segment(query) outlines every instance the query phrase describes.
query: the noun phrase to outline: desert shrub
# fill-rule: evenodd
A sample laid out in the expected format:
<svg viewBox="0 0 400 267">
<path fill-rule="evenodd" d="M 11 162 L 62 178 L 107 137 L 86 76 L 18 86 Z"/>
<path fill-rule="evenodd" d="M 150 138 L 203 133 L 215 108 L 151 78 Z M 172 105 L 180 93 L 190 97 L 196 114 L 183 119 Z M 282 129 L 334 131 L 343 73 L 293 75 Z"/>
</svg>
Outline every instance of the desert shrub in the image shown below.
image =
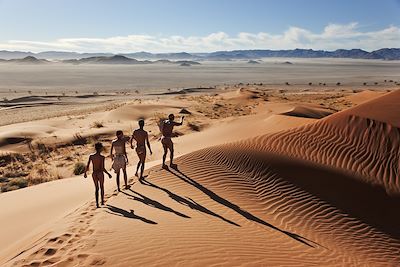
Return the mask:
<svg viewBox="0 0 400 267">
<path fill-rule="evenodd" d="M 24 178 L 13 178 L 15 179 L 10 179 L 8 183 L 2 187 L 1 191 L 4 192 L 10 191 L 26 187 L 28 186 L 28 181 Z"/>
<path fill-rule="evenodd" d="M 95 121 L 94 123 L 93 121 L 92 128 L 100 128 L 104 127 L 103 123 L 99 121 Z"/>
<path fill-rule="evenodd" d="M 77 162 L 74 166 L 74 171 L 73 171 L 75 175 L 79 175 L 85 172 L 85 168 L 86 168 L 85 164 L 81 162 Z"/>
<path fill-rule="evenodd" d="M 74 140 L 71 142 L 75 145 L 84 145 L 88 143 L 88 142 L 87 138 L 83 137 L 82 136 L 81 134 L 77 133 L 75 134 L 74 135 Z"/>
<path fill-rule="evenodd" d="M 37 143 L 37 148 L 40 155 L 44 155 L 49 153 L 50 151 L 50 150 L 45 144 L 41 143 Z"/>
<path fill-rule="evenodd" d="M 33 167 L 27 178 L 30 185 L 34 185 L 38 184 L 52 180 L 52 179 L 51 175 L 47 169 L 44 164 L 37 164 L 33 166 Z"/>
</svg>

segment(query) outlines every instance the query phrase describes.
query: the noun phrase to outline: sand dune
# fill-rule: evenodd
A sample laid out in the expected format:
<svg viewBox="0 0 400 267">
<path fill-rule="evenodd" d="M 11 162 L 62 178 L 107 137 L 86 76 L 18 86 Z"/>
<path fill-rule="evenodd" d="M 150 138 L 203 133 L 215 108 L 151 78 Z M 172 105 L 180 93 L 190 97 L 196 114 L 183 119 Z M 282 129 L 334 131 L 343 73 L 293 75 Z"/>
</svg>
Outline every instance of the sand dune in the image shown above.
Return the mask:
<svg viewBox="0 0 400 267">
<path fill-rule="evenodd" d="M 286 112 L 282 113 L 282 115 L 285 115 L 299 117 L 310 118 L 319 119 L 327 116 L 333 114 L 333 111 L 319 107 L 307 106 L 295 106 L 290 110 Z"/>
<path fill-rule="evenodd" d="M 149 170 L 149 175 L 142 183 L 134 182 L 130 190 L 110 195 L 104 208 L 95 210 L 93 203 L 88 203 L 65 217 L 33 242 L 23 244 L 5 266 L 85 266 L 90 265 L 121 266 L 144 265 L 169 266 L 173 265 L 220 266 L 396 266 L 400 261 L 400 240 L 398 208 L 400 204 L 399 193 L 400 125 L 399 116 L 400 90 L 318 120 L 296 116 L 259 114 L 234 120 L 230 119 L 222 120 L 218 127 L 208 129 L 201 133 L 179 137 L 176 141 L 177 147 L 190 146 L 194 151 L 177 159 L 179 170 L 163 170 L 158 166 Z M 266 107 L 266 109 L 282 110 L 281 106 Z M 316 112 L 302 109 L 301 113 Z"/>
</svg>

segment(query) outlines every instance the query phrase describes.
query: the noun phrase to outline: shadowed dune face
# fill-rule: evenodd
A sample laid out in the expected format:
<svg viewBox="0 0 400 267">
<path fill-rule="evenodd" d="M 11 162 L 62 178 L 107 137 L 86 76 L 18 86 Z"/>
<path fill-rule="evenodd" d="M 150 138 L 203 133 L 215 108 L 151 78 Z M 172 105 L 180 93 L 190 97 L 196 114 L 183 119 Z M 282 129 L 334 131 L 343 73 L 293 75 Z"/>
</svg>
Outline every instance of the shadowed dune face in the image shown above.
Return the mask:
<svg viewBox="0 0 400 267">
<path fill-rule="evenodd" d="M 340 116 L 340 121 L 332 120 L 322 121 L 285 132 L 278 133 L 267 136 L 260 137 L 257 142 L 249 142 L 247 145 L 263 151 L 267 151 L 306 160 L 317 163 L 337 168 L 358 175 L 360 179 L 371 184 L 376 184 L 381 186 L 389 193 L 400 194 L 399 173 L 400 145 L 400 129 L 392 126 L 388 124 L 365 118 L 358 117 L 353 115 Z"/>
<path fill-rule="evenodd" d="M 261 137 L 256 141 L 249 141 L 246 145 L 262 151 L 266 151 L 301 159 L 337 168 L 358 175 L 359 179 L 369 183 L 379 185 L 392 194 L 400 194 L 400 183 L 399 179 L 400 167 L 400 131 L 398 127 L 400 119 L 400 107 L 395 103 L 400 103 L 400 91 L 396 91 L 380 98 L 345 111 L 337 113 L 318 122 L 291 130 Z"/>
</svg>

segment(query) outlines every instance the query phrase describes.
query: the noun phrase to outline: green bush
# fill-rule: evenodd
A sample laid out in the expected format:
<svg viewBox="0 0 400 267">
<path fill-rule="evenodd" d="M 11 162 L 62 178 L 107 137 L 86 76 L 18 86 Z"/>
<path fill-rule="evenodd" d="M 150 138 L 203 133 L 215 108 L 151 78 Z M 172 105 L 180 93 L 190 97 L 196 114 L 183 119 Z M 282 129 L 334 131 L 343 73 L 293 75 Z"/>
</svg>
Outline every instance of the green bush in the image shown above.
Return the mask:
<svg viewBox="0 0 400 267">
<path fill-rule="evenodd" d="M 75 175 L 79 175 L 85 172 L 85 168 L 86 168 L 85 164 L 81 162 L 77 162 L 74 167 L 74 173 Z"/>
</svg>

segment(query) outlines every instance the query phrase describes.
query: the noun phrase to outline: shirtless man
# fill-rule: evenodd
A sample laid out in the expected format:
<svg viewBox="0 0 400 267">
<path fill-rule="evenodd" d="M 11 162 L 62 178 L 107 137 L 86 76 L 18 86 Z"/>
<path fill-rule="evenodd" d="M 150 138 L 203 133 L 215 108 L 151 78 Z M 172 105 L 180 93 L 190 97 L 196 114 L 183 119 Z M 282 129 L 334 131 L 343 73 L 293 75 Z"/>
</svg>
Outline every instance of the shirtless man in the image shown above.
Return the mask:
<svg viewBox="0 0 400 267">
<path fill-rule="evenodd" d="M 128 189 L 127 178 L 126 166 L 128 163 L 128 157 L 127 157 L 125 144 L 127 140 L 124 136 L 122 131 L 118 130 L 116 133 L 117 138 L 116 139 L 112 141 L 112 145 L 110 153 L 111 158 L 113 161 L 112 167 L 117 175 L 116 177 L 117 187 L 119 192 L 120 190 L 120 170 L 122 169 L 124 177 L 125 187 L 125 189 Z M 115 156 L 113 153 L 114 149 L 115 151 Z"/>
<path fill-rule="evenodd" d="M 95 186 L 95 192 L 96 206 L 98 209 L 99 205 L 99 198 L 98 194 L 99 188 L 100 186 L 101 194 L 101 205 L 104 205 L 104 173 L 105 173 L 111 178 L 111 174 L 107 172 L 105 168 L 105 164 L 104 163 L 105 157 L 101 155 L 101 152 L 104 146 L 100 143 L 96 143 L 95 146 L 96 153 L 90 155 L 88 161 L 85 171 L 84 176 L 84 178 L 87 178 L 87 171 L 89 170 L 90 164 L 91 162 L 93 166 L 93 171 L 92 176 Z"/>
<path fill-rule="evenodd" d="M 135 176 L 138 176 L 138 172 L 140 167 L 141 167 L 141 171 L 139 179 L 139 181 L 143 178 L 143 174 L 145 165 L 146 153 L 146 143 L 151 155 L 153 153 L 152 152 L 149 141 L 147 131 L 144 130 L 144 120 L 138 120 L 139 128 L 140 129 L 136 129 L 133 133 L 130 142 L 132 150 L 134 148 L 133 144 L 133 140 L 137 141 L 136 142 L 136 152 L 139 158 L 139 162 L 138 162 L 136 171 Z"/>
<path fill-rule="evenodd" d="M 162 166 L 165 170 L 167 167 L 165 163 L 165 162 L 168 150 L 170 151 L 170 167 L 172 168 L 176 168 L 176 166 L 173 162 L 174 152 L 174 148 L 172 140 L 171 141 L 174 126 L 180 126 L 183 124 L 184 116 L 182 116 L 180 124 L 174 121 L 175 117 L 172 113 L 168 116 L 168 120 L 164 121 L 162 125 L 161 126 L 161 131 L 163 136 L 161 140 L 161 142 L 163 146 L 164 151 L 163 158 L 163 164 Z"/>
</svg>

